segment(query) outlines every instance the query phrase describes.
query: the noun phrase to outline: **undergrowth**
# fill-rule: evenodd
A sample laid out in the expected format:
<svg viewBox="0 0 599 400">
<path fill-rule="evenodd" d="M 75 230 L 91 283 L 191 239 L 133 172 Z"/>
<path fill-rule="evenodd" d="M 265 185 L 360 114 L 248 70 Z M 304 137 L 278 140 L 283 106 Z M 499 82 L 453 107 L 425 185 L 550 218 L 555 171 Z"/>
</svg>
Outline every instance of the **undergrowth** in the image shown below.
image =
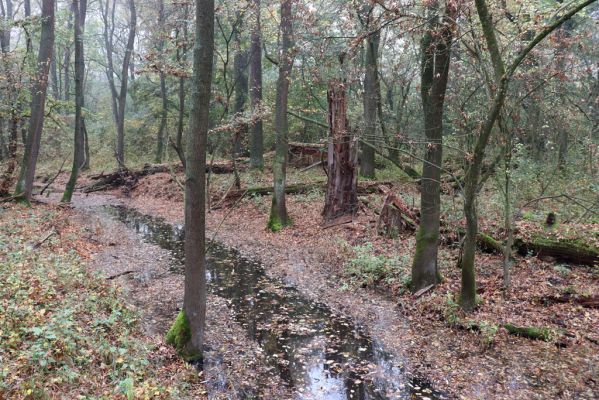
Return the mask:
<svg viewBox="0 0 599 400">
<path fill-rule="evenodd" d="M 143 337 L 139 324 L 140 316 L 126 305 L 119 291 L 100 277 L 88 274 L 76 251 L 67 249 L 64 242 L 72 235 L 54 235 L 41 245 L 36 246 L 46 235 L 48 228 L 55 225 L 56 211 L 46 208 L 30 209 L 16 207 L 9 211 L 0 209 L 0 359 L 0 398 L 180 398 L 187 383 L 173 383 L 160 378 L 158 372 L 157 357 L 153 356 L 156 346 Z"/>
<path fill-rule="evenodd" d="M 384 255 L 375 255 L 372 243 L 366 243 L 368 244 L 350 247 L 353 255 L 345 264 L 345 271 L 350 276 L 352 283 L 362 286 L 372 286 L 382 282 L 388 285 L 394 284 L 398 284 L 404 289 L 409 287 L 410 281 L 410 257 L 406 255 L 394 257 L 387 257 Z"/>
</svg>

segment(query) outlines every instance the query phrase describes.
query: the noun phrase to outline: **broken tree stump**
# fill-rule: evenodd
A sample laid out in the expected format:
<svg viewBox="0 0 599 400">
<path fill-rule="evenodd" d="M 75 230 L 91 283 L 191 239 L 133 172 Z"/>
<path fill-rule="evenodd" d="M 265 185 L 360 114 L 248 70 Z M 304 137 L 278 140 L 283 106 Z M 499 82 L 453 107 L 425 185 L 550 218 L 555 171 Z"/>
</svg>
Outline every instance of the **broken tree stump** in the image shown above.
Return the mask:
<svg viewBox="0 0 599 400">
<path fill-rule="evenodd" d="M 376 229 L 379 235 L 390 237 L 394 237 L 403 232 L 414 232 L 416 229 L 419 223 L 417 214 L 398 196 L 388 191 L 384 191 L 387 195 L 386 199 L 380 213 Z"/>
<path fill-rule="evenodd" d="M 345 89 L 345 85 L 342 81 L 334 79 L 330 81 L 327 95 L 329 107 L 329 139 L 327 155 L 327 169 L 328 175 L 323 214 L 325 221 L 332 221 L 346 215 L 354 216 L 358 210 L 357 188 L 358 177 L 357 162 L 357 142 L 349 130 L 347 115 L 347 105 Z"/>
</svg>

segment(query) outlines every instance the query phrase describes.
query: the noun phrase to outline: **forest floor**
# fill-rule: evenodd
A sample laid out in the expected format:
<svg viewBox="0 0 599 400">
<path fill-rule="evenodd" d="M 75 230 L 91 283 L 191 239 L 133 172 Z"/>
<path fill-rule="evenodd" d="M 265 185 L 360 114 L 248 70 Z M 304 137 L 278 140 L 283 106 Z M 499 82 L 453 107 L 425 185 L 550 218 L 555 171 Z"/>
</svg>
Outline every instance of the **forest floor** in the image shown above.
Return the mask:
<svg viewBox="0 0 599 400">
<path fill-rule="evenodd" d="M 440 250 L 440 266 L 445 282 L 417 299 L 405 289 L 415 243 L 414 233 L 401 233 L 396 239 L 381 237 L 376 234 L 377 211 L 384 201 L 380 193 L 361 197 L 361 210 L 353 223 L 325 228 L 322 223 L 323 192 L 316 190 L 308 194 L 288 196 L 288 206 L 294 225 L 274 234 L 266 229 L 270 200 L 268 196 L 247 197 L 230 207 L 221 207 L 208 213 L 209 235 L 251 257 L 263 261 L 269 275 L 296 287 L 303 294 L 324 303 L 336 312 L 346 315 L 367 328 L 371 336 L 384 344 L 386 349 L 406 361 L 408 370 L 431 381 L 435 388 L 465 399 L 524 399 L 569 398 L 592 399 L 599 397 L 599 310 L 570 303 L 545 303 L 542 298 L 567 294 L 591 295 L 599 293 L 599 275 L 596 268 L 561 264 L 535 258 L 518 258 L 513 268 L 512 287 L 507 295 L 501 288 L 501 256 L 477 253 L 478 294 L 481 302 L 473 315 L 461 314 L 454 298 L 460 288 L 460 270 L 456 267 L 458 249 L 443 245 Z M 123 205 L 180 224 L 183 219 L 183 194 L 169 173 L 159 173 L 141 179 L 131 192 L 124 195 L 118 190 L 110 191 Z M 510 335 L 503 326 L 507 323 L 520 326 L 548 328 L 549 337 L 547 341 L 529 339 Z M 213 176 L 212 190 L 213 204 L 217 206 L 231 183 L 231 176 Z M 247 173 L 241 177 L 245 188 L 269 183 L 269 174 Z M 393 186 L 409 202 L 417 198 L 417 189 L 411 183 Z M 366 266 L 382 264 L 389 274 L 371 274 Z M 289 183 L 306 180 L 292 171 Z M 593 236 L 597 226 L 585 226 L 580 229 L 590 229 Z M 493 222 L 485 220 L 481 226 L 493 226 Z"/>
<path fill-rule="evenodd" d="M 85 224 L 79 214 L 64 208 L 37 204 L 32 208 L 16 205 L 4 205 L 0 210 L 0 318 L 0 399 L 91 398 L 129 399 L 134 398 L 167 398 L 196 399 L 207 398 L 202 375 L 194 368 L 183 363 L 171 348 L 163 344 L 161 338 L 151 331 L 145 315 L 134 306 L 126 292 L 97 273 L 100 266 L 118 259 L 118 255 L 108 255 L 105 250 L 102 236 Z M 100 256 L 94 262 L 95 254 Z"/>
</svg>

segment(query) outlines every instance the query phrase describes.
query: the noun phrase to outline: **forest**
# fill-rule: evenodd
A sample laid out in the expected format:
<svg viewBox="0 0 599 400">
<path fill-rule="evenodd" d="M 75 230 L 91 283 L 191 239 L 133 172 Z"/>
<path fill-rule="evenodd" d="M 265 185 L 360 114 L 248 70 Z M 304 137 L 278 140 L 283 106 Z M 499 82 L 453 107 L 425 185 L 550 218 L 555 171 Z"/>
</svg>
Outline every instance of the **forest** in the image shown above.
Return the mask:
<svg viewBox="0 0 599 400">
<path fill-rule="evenodd" d="M 599 398 L 599 1 L 583 0 L 0 0 L 0 399 L 595 399 Z"/>
</svg>

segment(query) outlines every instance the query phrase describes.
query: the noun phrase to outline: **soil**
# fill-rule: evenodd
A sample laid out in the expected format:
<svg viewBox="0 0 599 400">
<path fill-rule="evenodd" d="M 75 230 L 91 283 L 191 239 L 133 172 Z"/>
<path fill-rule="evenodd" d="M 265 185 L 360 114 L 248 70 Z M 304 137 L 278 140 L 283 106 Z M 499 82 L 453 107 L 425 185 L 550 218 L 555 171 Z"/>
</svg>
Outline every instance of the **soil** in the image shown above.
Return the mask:
<svg viewBox="0 0 599 400">
<path fill-rule="evenodd" d="M 478 293 L 482 301 L 474 315 L 463 315 L 453 306 L 460 283 L 460 271 L 455 267 L 458 254 L 457 248 L 441 247 L 440 266 L 445 279 L 443 283 L 419 298 L 403 292 L 398 284 L 377 284 L 365 287 L 355 286 L 345 270 L 346 263 L 353 255 L 352 246 L 371 243 L 376 254 L 403 257 L 405 266 L 409 269 L 415 241 L 412 233 L 393 239 L 376 236 L 376 211 L 383 201 L 379 194 L 360 199 L 364 205 L 353 223 L 324 229 L 320 213 L 323 205 L 322 193 L 288 197 L 288 207 L 294 225 L 276 234 L 266 230 L 270 198 L 266 197 L 244 199 L 231 208 L 213 210 L 207 217 L 210 236 L 264 263 L 269 275 L 297 288 L 302 294 L 325 304 L 336 312 L 350 317 L 365 328 L 372 337 L 384 344 L 386 350 L 403 360 L 406 370 L 432 381 L 434 387 L 461 398 L 528 399 L 562 398 L 599 399 L 599 311 L 572 304 L 545 304 L 538 299 L 571 291 L 581 294 L 599 293 L 599 276 L 594 268 L 559 265 L 549 260 L 519 258 L 513 268 L 512 287 L 507 295 L 501 289 L 501 257 L 487 254 L 477 254 Z M 129 198 L 113 190 L 121 203 L 144 213 L 162 217 L 173 223 L 181 223 L 183 219 L 182 193 L 169 174 L 157 174 L 142 179 Z M 551 342 L 537 341 L 510 335 L 500 326 L 508 322 L 523 326 L 549 327 L 560 337 Z M 496 328 L 498 332 L 475 332 L 462 329 L 451 317 Z M 414 187 L 394 187 L 394 191 L 413 195 Z M 176 302 L 157 305 L 160 310 L 176 307 Z M 118 279 L 130 280 L 129 276 Z"/>
</svg>

